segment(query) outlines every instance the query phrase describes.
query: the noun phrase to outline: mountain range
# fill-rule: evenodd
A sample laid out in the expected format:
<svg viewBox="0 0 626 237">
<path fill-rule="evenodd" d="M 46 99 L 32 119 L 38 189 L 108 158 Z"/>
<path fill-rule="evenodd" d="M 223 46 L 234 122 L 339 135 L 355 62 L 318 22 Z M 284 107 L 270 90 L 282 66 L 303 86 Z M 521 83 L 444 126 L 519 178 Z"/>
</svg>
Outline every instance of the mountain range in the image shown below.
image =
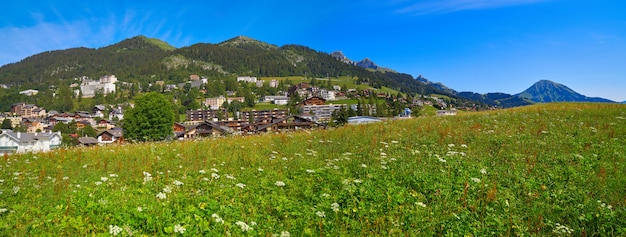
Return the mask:
<svg viewBox="0 0 626 237">
<path fill-rule="evenodd" d="M 243 36 L 236 37 L 217 44 L 199 43 L 186 47 L 176 48 L 160 40 L 141 36 L 137 36 L 106 47 L 95 49 L 83 47 L 44 52 L 25 58 L 19 62 L 0 66 L 0 84 L 30 89 L 45 89 L 52 85 L 56 85 L 62 80 L 85 76 L 96 78 L 103 75 L 114 74 L 122 81 L 134 82 L 149 84 L 161 79 L 174 83 L 185 82 L 191 74 L 220 78 L 235 75 L 264 76 L 298 76 L 307 75 L 316 77 L 335 76 L 350 76 L 358 78 L 357 83 L 366 83 L 375 88 L 387 87 L 404 93 L 415 94 L 436 94 L 443 95 L 455 100 L 457 106 L 472 104 L 483 106 L 511 107 L 544 102 L 569 101 L 613 102 L 607 99 L 584 96 L 563 85 L 543 79 L 519 94 L 492 93 L 482 94 L 470 92 L 458 92 L 440 83 L 432 82 L 420 75 L 416 77 L 379 66 L 368 58 L 356 62 L 351 60 L 340 51 L 325 53 L 301 45 L 285 45 L 280 47 Z"/>
</svg>

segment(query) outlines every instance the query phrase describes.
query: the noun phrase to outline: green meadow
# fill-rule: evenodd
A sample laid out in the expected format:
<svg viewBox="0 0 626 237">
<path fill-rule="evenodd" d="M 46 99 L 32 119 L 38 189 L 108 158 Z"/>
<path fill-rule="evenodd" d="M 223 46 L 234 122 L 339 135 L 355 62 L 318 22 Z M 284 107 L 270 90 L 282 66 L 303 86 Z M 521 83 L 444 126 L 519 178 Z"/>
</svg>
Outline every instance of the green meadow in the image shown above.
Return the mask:
<svg viewBox="0 0 626 237">
<path fill-rule="evenodd" d="M 491 111 L 462 113 L 456 116 L 440 117 L 431 116 L 322 130 L 186 141 L 117 145 L 0 157 L 0 235 L 7 236 L 426 236 L 626 236 L 626 106 L 614 104 L 555 103 Z"/>
</svg>

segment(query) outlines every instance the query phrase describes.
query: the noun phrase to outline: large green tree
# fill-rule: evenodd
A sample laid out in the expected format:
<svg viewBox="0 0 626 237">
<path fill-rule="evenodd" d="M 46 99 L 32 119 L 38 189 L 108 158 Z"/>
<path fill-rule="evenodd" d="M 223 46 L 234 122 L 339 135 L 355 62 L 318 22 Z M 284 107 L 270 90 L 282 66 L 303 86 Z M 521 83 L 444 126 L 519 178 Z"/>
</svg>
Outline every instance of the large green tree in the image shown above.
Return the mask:
<svg viewBox="0 0 626 237">
<path fill-rule="evenodd" d="M 7 119 L 4 119 L 1 126 L 2 129 L 13 129 L 12 125 L 11 120 Z"/>
<path fill-rule="evenodd" d="M 125 138 L 138 141 L 149 141 L 164 140 L 171 137 L 173 134 L 173 130 L 172 126 L 175 120 L 175 115 L 171 102 L 163 95 L 155 92 L 151 92 L 136 98 L 134 108 L 130 108 L 125 114 L 123 127 Z"/>
</svg>

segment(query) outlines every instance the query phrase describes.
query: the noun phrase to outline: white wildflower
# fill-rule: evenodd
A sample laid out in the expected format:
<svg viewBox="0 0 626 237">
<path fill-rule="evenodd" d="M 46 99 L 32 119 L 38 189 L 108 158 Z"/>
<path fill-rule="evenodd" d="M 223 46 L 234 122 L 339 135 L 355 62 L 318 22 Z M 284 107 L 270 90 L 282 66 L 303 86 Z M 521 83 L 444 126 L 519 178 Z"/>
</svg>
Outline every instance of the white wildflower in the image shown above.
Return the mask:
<svg viewBox="0 0 626 237">
<path fill-rule="evenodd" d="M 354 179 L 356 180 L 353 180 L 353 182 L 359 184 L 357 183 L 362 183 L 362 180 L 358 179 Z"/>
<path fill-rule="evenodd" d="M 160 192 L 155 196 L 159 199 L 166 199 L 167 197 L 165 193 Z"/>
<path fill-rule="evenodd" d="M 109 179 L 106 177 L 102 177 L 100 178 L 102 182 L 105 182 Z"/>
<path fill-rule="evenodd" d="M 207 172 L 204 170 L 199 170 L 200 175 L 201 174 L 205 174 Z"/>
<path fill-rule="evenodd" d="M 6 208 L 0 208 L 0 214 L 8 211 L 8 209 Z"/>
<path fill-rule="evenodd" d="M 331 208 L 334 212 L 338 212 L 339 210 L 340 205 L 337 203 L 335 202 L 331 204 Z"/>
<path fill-rule="evenodd" d="M 144 183 L 152 180 L 152 175 L 149 173 L 144 171 L 143 173 L 144 179 Z"/>
<path fill-rule="evenodd" d="M 244 187 L 245 189 L 246 185 L 242 183 L 237 183 L 236 186 L 243 189 Z"/>
<path fill-rule="evenodd" d="M 287 231 L 282 231 L 280 235 L 280 237 L 291 237 L 290 233 Z"/>
<path fill-rule="evenodd" d="M 438 157 L 438 160 L 443 163 L 446 163 L 447 161 L 445 159 L 441 158 Z"/>
<path fill-rule="evenodd" d="M 327 198 L 331 196 L 330 194 L 326 193 L 322 193 L 320 196 L 324 198 Z"/>
<path fill-rule="evenodd" d="M 213 213 L 212 216 L 213 219 L 214 217 L 214 221 L 217 223 L 219 223 L 223 224 L 224 222 L 222 218 L 217 215 L 218 214 Z"/>
<path fill-rule="evenodd" d="M 180 186 L 184 184 L 184 183 L 178 180 L 174 180 L 173 183 L 175 186 Z"/>
<path fill-rule="evenodd" d="M 480 183 L 482 181 L 480 179 L 476 178 L 471 178 L 472 181 L 476 183 Z"/>
<path fill-rule="evenodd" d="M 487 172 L 485 168 L 482 168 L 480 171 L 481 174 L 487 174 Z"/>
<path fill-rule="evenodd" d="M 116 174 L 109 174 L 109 177 L 118 177 L 118 175 Z"/>
<path fill-rule="evenodd" d="M 166 193 L 171 193 L 171 191 L 172 191 L 170 186 L 166 186 L 163 188 L 163 192 Z"/>
<path fill-rule="evenodd" d="M 307 169 L 306 172 L 309 173 L 315 173 L 316 171 L 315 170 Z"/>
<path fill-rule="evenodd" d="M 237 179 L 233 176 L 229 174 L 225 176 L 227 177 L 225 178 L 234 180 Z"/>
<path fill-rule="evenodd" d="M 205 177 L 204 177 L 200 180 L 204 181 L 208 181 L 211 179 L 209 179 Z"/>
<path fill-rule="evenodd" d="M 319 217 L 324 218 L 326 217 L 325 212 L 321 211 L 317 211 L 315 214 Z"/>
<path fill-rule="evenodd" d="M 361 167 L 366 168 L 367 168 L 367 165 L 365 164 L 361 164 Z"/>
<path fill-rule="evenodd" d="M 17 194 L 19 192 L 20 188 L 19 186 L 14 186 L 12 189 L 14 194 Z"/>
<path fill-rule="evenodd" d="M 252 230 L 252 229 L 249 225 L 244 222 L 240 221 L 237 221 L 235 224 L 239 226 L 241 228 L 242 232 L 246 232 L 250 230 Z"/>
<path fill-rule="evenodd" d="M 461 147 L 465 148 L 469 147 L 465 144 L 461 144 Z"/>
<path fill-rule="evenodd" d="M 119 234 L 122 230 L 119 226 L 115 225 L 109 225 L 109 232 L 110 234 L 115 236 Z"/>
<path fill-rule="evenodd" d="M 571 235 L 573 231 L 574 230 L 566 226 L 562 225 L 558 223 L 555 223 L 555 230 L 554 228 L 553 233 L 560 234 L 569 234 Z"/>
<path fill-rule="evenodd" d="M 143 210 L 144 209 L 140 206 L 138 206 L 137 209 L 138 212 L 142 212 Z"/>
<path fill-rule="evenodd" d="M 425 204 L 422 202 L 419 202 L 415 203 L 415 204 L 424 208 L 426 208 L 426 204 Z"/>
<path fill-rule="evenodd" d="M 99 181 L 96 181 L 95 184 L 97 186 L 101 185 L 103 183 Z"/>
<path fill-rule="evenodd" d="M 400 142 L 393 140 L 390 142 L 393 144 L 397 144 Z"/>
<path fill-rule="evenodd" d="M 215 168 L 211 168 L 211 171 L 216 173 L 220 172 Z"/>
<path fill-rule="evenodd" d="M 174 232 L 176 233 L 185 234 L 183 233 L 187 230 L 179 224 L 178 224 L 174 226 Z"/>
<path fill-rule="evenodd" d="M 68 176 L 64 176 L 63 179 L 64 180 L 68 180 L 70 178 Z"/>
<path fill-rule="evenodd" d="M 455 147 L 455 144 L 448 144 L 448 147 Z"/>
<path fill-rule="evenodd" d="M 277 181 L 276 180 L 275 185 L 279 187 L 284 187 L 286 184 L 282 181 Z"/>
<path fill-rule="evenodd" d="M 212 173 L 211 176 L 213 179 L 219 179 L 220 177 L 220 175 L 216 173 Z"/>
</svg>

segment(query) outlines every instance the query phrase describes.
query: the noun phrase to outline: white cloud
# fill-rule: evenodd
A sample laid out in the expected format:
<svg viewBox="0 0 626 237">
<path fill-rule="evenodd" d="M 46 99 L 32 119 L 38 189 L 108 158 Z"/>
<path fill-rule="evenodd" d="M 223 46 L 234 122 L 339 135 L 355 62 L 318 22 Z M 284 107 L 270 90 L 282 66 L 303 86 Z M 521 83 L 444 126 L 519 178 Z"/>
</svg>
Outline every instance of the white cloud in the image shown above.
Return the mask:
<svg viewBox="0 0 626 237">
<path fill-rule="evenodd" d="M 539 2 L 544 2 L 547 0 L 428 0 L 426 1 L 421 1 L 401 8 L 395 11 L 396 13 L 414 15 L 441 14 L 449 13 L 459 11 L 484 9 L 504 7 L 534 3 Z"/>
</svg>

